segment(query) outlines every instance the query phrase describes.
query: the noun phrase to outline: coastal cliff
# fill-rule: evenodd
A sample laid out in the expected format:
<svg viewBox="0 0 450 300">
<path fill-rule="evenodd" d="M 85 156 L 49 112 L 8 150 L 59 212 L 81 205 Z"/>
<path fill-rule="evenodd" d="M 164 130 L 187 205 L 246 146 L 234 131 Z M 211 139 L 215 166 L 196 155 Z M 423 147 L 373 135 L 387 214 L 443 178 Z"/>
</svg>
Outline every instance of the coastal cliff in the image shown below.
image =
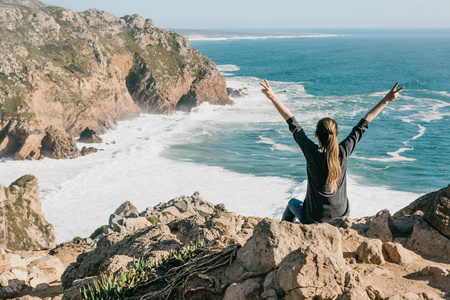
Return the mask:
<svg viewBox="0 0 450 300">
<path fill-rule="evenodd" d="M 190 46 L 189 41 L 182 36 L 156 28 L 151 20 L 135 15 L 119 18 L 109 13 L 93 9 L 78 13 L 61 7 L 50 6 L 35 0 L 18 1 L 0 0 L 0 36 L 2 40 L 0 47 L 0 156 L 12 156 L 16 159 L 41 159 L 42 140 L 52 125 L 65 134 L 77 136 L 87 128 L 100 132 L 118 120 L 137 116 L 140 112 L 157 113 L 170 113 L 176 110 L 187 110 L 204 102 L 223 105 L 232 103 L 228 98 L 224 79 L 213 62 Z M 80 156 L 76 151 L 70 151 L 63 158 Z"/>
</svg>

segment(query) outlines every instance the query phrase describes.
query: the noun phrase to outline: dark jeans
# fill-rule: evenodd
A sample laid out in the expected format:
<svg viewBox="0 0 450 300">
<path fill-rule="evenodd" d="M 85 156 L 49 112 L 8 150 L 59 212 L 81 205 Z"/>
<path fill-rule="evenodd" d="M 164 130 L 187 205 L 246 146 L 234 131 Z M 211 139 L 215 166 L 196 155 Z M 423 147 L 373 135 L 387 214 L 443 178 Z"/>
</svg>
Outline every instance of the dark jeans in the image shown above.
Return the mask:
<svg viewBox="0 0 450 300">
<path fill-rule="evenodd" d="M 301 222 L 301 214 L 303 206 L 303 202 L 297 199 L 293 198 L 289 201 L 289 202 L 284 213 L 283 212 L 282 221 L 294 222 L 295 217 L 296 218 Z"/>
</svg>

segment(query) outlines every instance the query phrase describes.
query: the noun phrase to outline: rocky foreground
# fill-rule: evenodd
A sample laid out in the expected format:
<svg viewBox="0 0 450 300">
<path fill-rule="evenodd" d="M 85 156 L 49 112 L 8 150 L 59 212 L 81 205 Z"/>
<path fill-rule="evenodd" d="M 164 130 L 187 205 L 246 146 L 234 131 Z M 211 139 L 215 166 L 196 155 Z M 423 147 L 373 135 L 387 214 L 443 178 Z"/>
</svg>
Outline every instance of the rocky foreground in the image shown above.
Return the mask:
<svg viewBox="0 0 450 300">
<path fill-rule="evenodd" d="M 95 230 L 90 237 L 59 245 L 45 251 L 13 251 L 3 245 L 0 263 L 0 297 L 22 299 L 80 299 L 94 296 L 98 299 L 116 299 L 120 296 L 129 299 L 215 299 L 434 299 L 450 299 L 450 186 L 423 196 L 392 216 L 386 209 L 375 216 L 358 219 L 340 218 L 329 224 L 304 225 L 278 221 L 266 218 L 240 216 L 226 210 L 222 204 L 214 205 L 202 199 L 199 194 L 179 197 L 140 212 L 129 202 L 123 203 L 111 216 L 107 224 Z M 8 190 L 5 205 L 20 201 L 10 191 L 19 189 L 27 195 L 28 190 L 36 189 L 35 179 L 25 176 L 3 190 Z M 26 197 L 32 203 L 34 199 Z"/>
<path fill-rule="evenodd" d="M 155 113 L 170 113 L 176 110 L 187 110 L 205 101 L 223 105 L 233 103 L 228 99 L 225 81 L 212 61 L 200 54 L 183 36 L 156 28 L 151 19 L 145 19 L 138 15 L 129 15 L 119 18 L 110 13 L 94 9 L 78 13 L 65 8 L 47 5 L 37 0 L 0 0 L 0 157 L 10 156 L 16 159 L 39 159 L 45 156 L 53 158 L 72 158 L 80 156 L 73 139 L 88 128 L 100 132 L 118 120 L 137 116 L 141 111 Z"/>
</svg>

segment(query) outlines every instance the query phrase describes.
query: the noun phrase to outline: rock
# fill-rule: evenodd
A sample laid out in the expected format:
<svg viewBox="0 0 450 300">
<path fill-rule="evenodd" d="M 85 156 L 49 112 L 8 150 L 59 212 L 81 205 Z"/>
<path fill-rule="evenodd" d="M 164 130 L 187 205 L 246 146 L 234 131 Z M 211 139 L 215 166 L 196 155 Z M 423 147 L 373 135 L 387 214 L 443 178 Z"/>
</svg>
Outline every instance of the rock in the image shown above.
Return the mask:
<svg viewBox="0 0 450 300">
<path fill-rule="evenodd" d="M 402 293 L 398 294 L 385 298 L 387 300 L 437 300 L 442 299 L 441 297 L 433 293 L 429 292 L 427 292 L 416 294 L 412 292 L 405 292 L 407 293 Z"/>
<path fill-rule="evenodd" d="M 53 226 L 46 221 L 44 215 L 41 210 L 41 205 L 39 197 L 39 189 L 37 179 L 32 175 L 24 175 L 13 183 L 8 187 L 4 187 L 0 185 L 0 206 L 4 206 L 4 210 L 0 210 L 0 219 L 6 217 L 6 235 L 3 235 L 3 230 L 0 234 L 6 237 L 6 248 L 13 250 L 29 250 L 47 248 L 51 248 L 56 246 L 55 237 Z M 4 216 L 1 215 L 4 211 Z"/>
<path fill-rule="evenodd" d="M 64 265 L 62 263 L 59 258 L 52 256 L 45 256 L 32 261 L 29 263 L 28 268 L 35 269 L 39 269 L 45 272 L 47 277 L 49 281 L 45 282 L 46 283 L 51 283 L 57 281 L 59 281 L 65 269 Z"/>
<path fill-rule="evenodd" d="M 424 213 L 424 219 L 433 227 L 445 236 L 450 239 L 450 185 L 445 188 L 438 191 L 430 202 L 428 203 L 427 208 Z"/>
<path fill-rule="evenodd" d="M 16 268 L 26 268 L 27 265 L 25 260 L 21 258 L 20 254 L 14 253 L 5 253 L 0 256 L 0 272 L 4 270 L 10 270 Z"/>
<path fill-rule="evenodd" d="M 413 250 L 418 253 L 432 260 L 436 260 L 446 262 L 450 262 L 450 240 L 441 234 L 436 230 L 425 222 L 423 219 L 419 219 L 414 226 L 413 232 L 406 244 L 406 248 Z"/>
<path fill-rule="evenodd" d="M 440 266 L 432 265 L 424 268 L 420 271 L 420 275 L 423 276 L 431 276 L 437 279 L 448 276 L 449 275 L 449 271 Z"/>
<path fill-rule="evenodd" d="M 42 140 L 42 146 L 41 153 L 46 156 L 52 158 L 56 159 L 73 158 L 79 157 L 81 154 L 76 145 L 76 143 L 72 136 L 62 131 L 55 126 L 51 126 L 46 128 L 44 137 Z"/>
<path fill-rule="evenodd" d="M 30 134 L 26 139 L 20 147 L 15 153 L 13 158 L 16 160 L 35 159 L 41 159 L 41 146 L 42 148 L 41 142 L 44 136 L 43 134 Z"/>
<path fill-rule="evenodd" d="M 376 239 L 373 239 L 362 242 L 360 246 L 357 248 L 356 253 L 360 261 L 364 263 L 377 264 L 379 265 L 384 263 L 385 261 L 382 252 L 382 248 L 383 244 L 381 240 Z"/>
<path fill-rule="evenodd" d="M 139 215 L 137 208 L 133 205 L 132 205 L 130 201 L 126 201 L 119 206 L 114 213 L 116 215 L 123 217 L 128 217 L 131 215 L 137 218 Z"/>
<path fill-rule="evenodd" d="M 388 260 L 389 260 L 395 263 L 402 264 L 408 264 L 412 262 L 416 257 L 416 255 L 412 252 L 404 248 L 403 247 L 402 245 L 398 243 L 386 242 L 387 243 L 383 243 L 383 248 L 385 252 L 387 255 Z"/>
<path fill-rule="evenodd" d="M 227 91 L 228 96 L 235 98 L 240 98 L 248 95 L 249 94 L 245 93 L 243 88 L 237 89 L 229 88 L 228 86 Z"/>
<path fill-rule="evenodd" d="M 76 263 L 72 263 L 64 272 L 61 278 L 64 289 L 70 288 L 75 280 L 87 277 L 99 275 L 99 268 L 107 260 L 116 255 L 125 255 L 135 259 L 142 258 L 148 260 L 155 260 L 160 259 L 163 255 L 167 255 L 170 250 L 178 249 L 181 244 L 175 235 L 171 234 L 169 227 L 166 225 L 159 225 L 146 228 L 137 232 L 133 235 L 127 236 L 115 233 L 107 235 L 98 241 L 97 247 L 92 251 L 78 256 Z"/>
<path fill-rule="evenodd" d="M 398 218 L 404 216 L 412 215 L 418 211 L 423 212 L 424 218 L 427 222 L 441 233 L 449 238 L 450 238 L 450 185 L 447 187 L 437 191 L 432 192 L 420 197 L 404 208 L 394 214 L 394 218 Z"/>
<path fill-rule="evenodd" d="M 112 257 L 111 257 L 105 261 L 104 261 L 100 267 L 100 272 L 103 274 L 116 274 L 124 270 L 129 270 L 133 265 L 134 258 L 124 255 L 116 255 Z"/>
<path fill-rule="evenodd" d="M 198 192 L 196 192 L 191 196 L 183 196 L 175 198 L 166 203 L 161 203 L 156 206 L 152 208 L 148 208 L 145 212 L 141 213 L 140 215 L 149 219 L 153 223 L 157 222 L 165 224 L 177 219 L 185 218 L 194 215 L 205 217 L 211 214 L 215 211 L 214 205 L 208 202 L 203 200 Z"/>
<path fill-rule="evenodd" d="M 43 289 L 47 288 L 49 286 L 48 283 L 54 281 L 51 275 L 43 270 L 39 269 L 32 269 L 29 274 L 29 285 L 36 290 Z"/>
<path fill-rule="evenodd" d="M 91 130 L 88 126 L 86 129 L 82 131 L 78 140 L 78 142 L 87 143 L 102 143 L 103 141 L 97 134 L 95 130 Z"/>
<path fill-rule="evenodd" d="M 241 283 L 234 283 L 229 286 L 226 290 L 224 295 L 223 300 L 232 300 L 239 299 L 246 300 L 261 299 L 260 296 L 262 292 L 262 278 L 252 278 L 248 279 Z"/>
<path fill-rule="evenodd" d="M 25 282 L 16 278 L 14 274 L 10 271 L 7 271 L 0 274 L 0 297 L 9 296 L 11 296 L 17 294 L 22 288 Z"/>
<path fill-rule="evenodd" d="M 81 293 L 80 294 L 80 289 L 84 286 L 93 284 L 97 278 L 97 277 L 92 276 L 94 277 L 89 277 L 81 279 L 76 280 L 73 282 L 73 286 L 69 288 L 64 290 L 63 300 L 79 300 L 83 299 Z"/>
<path fill-rule="evenodd" d="M 85 156 L 89 154 L 98 152 L 98 149 L 97 149 L 93 147 L 89 147 L 83 146 L 83 147 L 80 153 L 81 153 L 82 156 Z"/>
<path fill-rule="evenodd" d="M 419 273 L 421 277 L 425 277 L 428 281 L 429 285 L 440 289 L 445 292 L 450 293 L 450 269 L 446 269 L 440 266 L 432 265 L 431 265 L 422 269 Z"/>
<path fill-rule="evenodd" d="M 409 237 L 412 233 L 414 225 L 415 219 L 415 218 L 414 218 L 410 216 L 406 217 L 399 217 L 395 219 L 394 218 L 393 224 L 394 222 L 394 228 L 395 234 L 396 236 Z"/>
<path fill-rule="evenodd" d="M 393 237 L 390 227 L 393 227 L 393 221 L 390 214 L 388 210 L 383 210 L 378 212 L 371 222 L 370 227 L 366 234 L 369 237 L 381 239 L 383 241 L 392 241 Z"/>
</svg>

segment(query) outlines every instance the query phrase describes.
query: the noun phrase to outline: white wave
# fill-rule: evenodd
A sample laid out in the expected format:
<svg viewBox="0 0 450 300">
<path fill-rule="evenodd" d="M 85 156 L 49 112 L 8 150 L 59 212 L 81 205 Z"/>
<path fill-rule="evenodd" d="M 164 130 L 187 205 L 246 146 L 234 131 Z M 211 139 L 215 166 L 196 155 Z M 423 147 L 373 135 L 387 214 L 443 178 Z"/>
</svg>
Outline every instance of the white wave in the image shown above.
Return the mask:
<svg viewBox="0 0 450 300">
<path fill-rule="evenodd" d="M 435 94 L 443 96 L 450 97 L 450 93 L 447 91 L 436 91 L 428 90 L 422 89 L 424 90 L 416 90 L 418 91 L 425 92 L 431 94 Z"/>
<path fill-rule="evenodd" d="M 417 124 L 417 125 L 419 128 L 419 133 L 415 136 L 411 138 L 411 140 L 415 140 L 419 138 L 425 134 L 425 132 L 426 128 L 424 126 Z"/>
<path fill-rule="evenodd" d="M 228 72 L 239 71 L 240 69 L 241 68 L 237 66 L 232 64 L 226 64 L 222 65 L 217 65 L 217 69 L 221 72 Z"/>
<path fill-rule="evenodd" d="M 273 150 L 286 151 L 297 153 L 300 153 L 299 148 L 288 146 L 289 145 L 279 144 L 277 143 L 271 139 L 261 135 L 259 136 L 260 140 L 255 143 L 261 143 L 270 145 L 274 146 L 270 148 L 273 152 Z"/>
<path fill-rule="evenodd" d="M 271 35 L 257 36 L 259 35 L 251 36 L 252 35 L 246 36 L 240 36 L 236 35 L 226 36 L 212 36 L 197 34 L 192 34 L 185 36 L 191 41 L 215 41 L 238 40 L 249 40 L 272 39 L 282 39 L 305 38 L 314 38 L 337 37 L 345 35 L 329 34 L 314 34 L 306 35 L 308 34 L 302 35 Z"/>
<path fill-rule="evenodd" d="M 376 157 L 372 158 L 364 157 L 356 155 L 352 155 L 352 157 L 359 159 L 372 161 L 387 162 L 411 161 L 415 161 L 417 159 L 405 157 L 400 155 L 400 153 L 407 151 L 413 150 L 412 146 L 411 148 L 401 148 L 394 152 L 387 152 L 387 155 L 391 156 L 389 157 Z"/>
</svg>

